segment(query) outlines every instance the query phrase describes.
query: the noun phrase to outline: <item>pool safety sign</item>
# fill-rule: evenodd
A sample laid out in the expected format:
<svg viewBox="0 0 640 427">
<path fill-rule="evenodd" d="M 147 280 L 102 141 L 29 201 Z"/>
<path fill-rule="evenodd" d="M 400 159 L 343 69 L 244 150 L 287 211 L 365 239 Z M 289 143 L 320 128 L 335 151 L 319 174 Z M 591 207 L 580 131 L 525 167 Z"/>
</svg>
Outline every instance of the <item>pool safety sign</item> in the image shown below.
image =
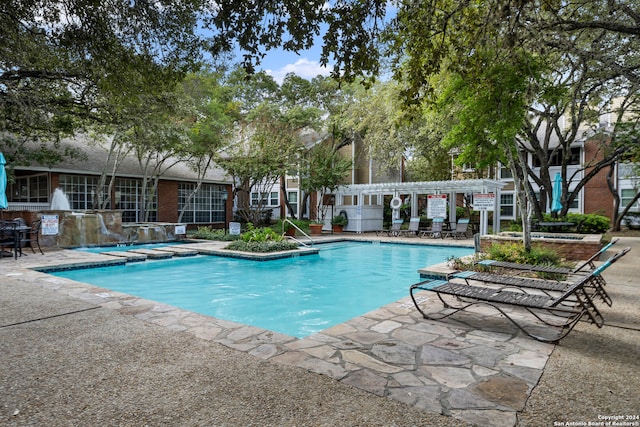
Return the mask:
<svg viewBox="0 0 640 427">
<path fill-rule="evenodd" d="M 59 219 L 58 215 L 41 215 L 41 231 L 42 235 L 57 235 L 59 230 Z"/>
<path fill-rule="evenodd" d="M 229 234 L 232 235 L 240 235 L 241 233 L 241 224 L 238 222 L 229 222 Z"/>
<path fill-rule="evenodd" d="M 427 197 L 428 201 L 427 206 L 427 218 L 445 218 L 447 215 L 447 195 L 443 194 L 438 194 L 436 195 L 428 195 Z"/>
<path fill-rule="evenodd" d="M 473 210 L 480 211 L 494 211 L 495 201 L 495 193 L 478 193 L 473 195 Z"/>
</svg>

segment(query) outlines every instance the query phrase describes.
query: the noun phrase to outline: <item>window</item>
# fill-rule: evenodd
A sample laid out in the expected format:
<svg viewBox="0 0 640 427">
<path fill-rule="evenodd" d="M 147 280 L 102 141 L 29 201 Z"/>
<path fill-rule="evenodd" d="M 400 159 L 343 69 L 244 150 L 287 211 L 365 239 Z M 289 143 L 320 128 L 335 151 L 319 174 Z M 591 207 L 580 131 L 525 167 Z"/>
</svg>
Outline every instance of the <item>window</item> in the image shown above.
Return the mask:
<svg viewBox="0 0 640 427">
<path fill-rule="evenodd" d="M 502 165 L 501 163 L 499 171 L 501 180 L 502 179 L 513 179 L 513 177 L 511 169 L 505 165 Z"/>
<path fill-rule="evenodd" d="M 147 218 L 142 217 L 141 213 L 143 208 L 142 185 L 142 180 L 138 179 L 133 179 L 117 178 L 114 186 L 115 192 L 115 208 L 122 210 L 122 221 L 125 222 L 157 221 L 157 195 L 153 196 L 150 204 L 147 204 L 148 214 Z M 146 193 L 151 194 L 152 189 L 148 188 Z"/>
<path fill-rule="evenodd" d="M 291 207 L 291 208 L 296 214 L 297 217 L 298 213 L 298 192 L 296 191 L 288 191 L 287 194 L 287 198 Z"/>
<path fill-rule="evenodd" d="M 474 172 L 475 170 L 475 166 L 469 163 L 464 163 L 462 166 L 462 171 L 465 172 Z"/>
<path fill-rule="evenodd" d="M 268 193 L 252 192 L 251 195 L 251 206 L 257 206 L 261 204 L 264 206 L 279 206 L 279 195 L 277 191 Z"/>
<path fill-rule="evenodd" d="M 551 150 L 548 152 L 549 162 L 548 166 L 562 166 L 562 159 L 564 154 L 564 150 L 559 149 L 554 152 Z M 581 147 L 572 147 L 570 150 L 570 155 L 567 164 L 570 165 L 580 165 Z M 533 158 L 533 167 L 541 167 L 541 163 L 540 158 L 534 155 Z"/>
<path fill-rule="evenodd" d="M 500 199 L 500 203 L 501 215 L 504 217 L 515 218 L 514 211 L 515 213 L 514 204 L 514 194 L 501 194 Z"/>
<path fill-rule="evenodd" d="M 622 189 L 620 194 L 621 198 L 620 203 L 620 207 L 623 208 L 627 207 L 628 205 L 635 196 L 637 194 L 637 190 L 635 189 Z"/>
<path fill-rule="evenodd" d="M 182 217 L 182 222 L 193 223 L 208 223 L 221 222 L 225 221 L 225 202 L 226 190 L 224 186 L 204 183 L 189 202 L 189 197 L 196 187 L 196 183 L 180 183 L 178 190 L 178 210 L 183 212 Z"/>
<path fill-rule="evenodd" d="M 9 202 L 45 203 L 49 202 L 49 184 L 47 174 L 41 174 L 24 177 L 17 177 L 14 183 L 9 185 L 7 193 L 7 197 Z"/>
<path fill-rule="evenodd" d="M 59 186 L 67 196 L 69 200 L 71 209 L 83 210 L 94 209 L 94 198 L 100 178 L 96 176 L 68 175 L 60 175 L 59 182 Z"/>
<path fill-rule="evenodd" d="M 270 194 L 269 205 L 272 206 L 277 206 L 279 205 L 279 201 L 278 192 L 271 192 Z"/>
</svg>

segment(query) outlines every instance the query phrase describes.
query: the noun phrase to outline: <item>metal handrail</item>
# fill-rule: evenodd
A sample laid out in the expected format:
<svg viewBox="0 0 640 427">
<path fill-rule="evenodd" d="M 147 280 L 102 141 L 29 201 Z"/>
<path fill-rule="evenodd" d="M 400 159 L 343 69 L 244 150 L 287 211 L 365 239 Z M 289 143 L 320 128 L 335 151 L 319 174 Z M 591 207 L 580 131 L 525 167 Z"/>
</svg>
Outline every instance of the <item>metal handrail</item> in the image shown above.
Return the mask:
<svg viewBox="0 0 640 427">
<path fill-rule="evenodd" d="M 295 224 L 287 218 L 284 218 L 282 222 L 282 232 L 284 236 L 285 230 L 285 223 L 287 223 L 291 224 L 294 228 L 308 238 L 311 243 L 311 246 L 313 246 L 314 242 L 312 238 Z M 288 236 L 290 237 L 297 242 L 305 246 L 307 246 L 308 245 L 294 237 Z"/>
</svg>

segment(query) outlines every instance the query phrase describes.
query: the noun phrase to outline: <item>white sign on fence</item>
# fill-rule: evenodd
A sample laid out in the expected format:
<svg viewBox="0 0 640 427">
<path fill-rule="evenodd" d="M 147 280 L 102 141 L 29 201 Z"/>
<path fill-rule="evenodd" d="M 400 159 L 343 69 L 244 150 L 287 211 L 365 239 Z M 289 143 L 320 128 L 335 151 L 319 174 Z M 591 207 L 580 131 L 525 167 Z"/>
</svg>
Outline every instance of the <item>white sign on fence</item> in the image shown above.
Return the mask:
<svg viewBox="0 0 640 427">
<path fill-rule="evenodd" d="M 186 234 L 186 225 L 181 224 L 175 226 L 175 232 L 174 230 L 175 235 L 182 235 Z"/>
<path fill-rule="evenodd" d="M 477 211 L 494 211 L 495 201 L 495 193 L 479 193 L 473 195 L 473 209 Z"/>
<path fill-rule="evenodd" d="M 427 197 L 428 201 L 427 206 L 427 218 L 446 218 L 447 214 L 447 195 L 442 194 L 440 195 L 428 195 Z"/>
</svg>

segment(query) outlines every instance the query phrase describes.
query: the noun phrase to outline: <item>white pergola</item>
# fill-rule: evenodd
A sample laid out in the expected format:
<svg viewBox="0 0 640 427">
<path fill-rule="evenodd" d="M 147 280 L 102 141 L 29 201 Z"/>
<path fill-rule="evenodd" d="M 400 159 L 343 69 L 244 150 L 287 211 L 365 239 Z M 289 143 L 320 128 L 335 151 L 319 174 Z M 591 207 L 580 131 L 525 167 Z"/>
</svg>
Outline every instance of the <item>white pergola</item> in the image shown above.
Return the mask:
<svg viewBox="0 0 640 427">
<path fill-rule="evenodd" d="M 456 200 L 456 195 L 461 193 L 466 194 L 493 194 L 493 230 L 497 233 L 500 229 L 500 193 L 505 184 L 500 181 L 488 179 L 478 179 L 474 180 L 433 181 L 425 182 L 407 182 L 364 184 L 357 184 L 340 186 L 334 193 L 336 197 L 336 203 L 341 209 L 348 208 L 342 202 L 345 196 L 357 196 L 357 204 L 353 206 L 351 218 L 355 219 L 355 224 L 346 229 L 357 232 L 370 231 L 370 227 L 363 226 L 367 219 L 364 209 L 365 195 L 379 195 L 381 200 L 383 195 L 391 195 L 396 198 L 405 195 L 411 196 L 411 216 L 419 216 L 417 203 L 418 195 L 448 195 L 448 201 Z M 480 210 L 480 234 L 488 234 L 488 210 Z M 449 221 L 456 221 L 456 202 L 449 204 Z"/>
</svg>

